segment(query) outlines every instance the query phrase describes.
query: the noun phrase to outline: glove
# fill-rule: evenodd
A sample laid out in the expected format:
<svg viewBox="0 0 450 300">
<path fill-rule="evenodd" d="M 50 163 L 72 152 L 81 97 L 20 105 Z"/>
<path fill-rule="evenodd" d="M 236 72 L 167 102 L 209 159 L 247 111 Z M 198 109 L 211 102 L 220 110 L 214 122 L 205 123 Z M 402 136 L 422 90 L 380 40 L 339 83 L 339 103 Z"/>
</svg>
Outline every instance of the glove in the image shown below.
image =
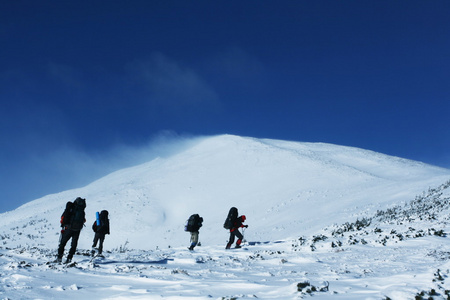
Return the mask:
<svg viewBox="0 0 450 300">
<path fill-rule="evenodd" d="M 243 226 L 246 228 L 248 228 L 248 225 Z"/>
</svg>

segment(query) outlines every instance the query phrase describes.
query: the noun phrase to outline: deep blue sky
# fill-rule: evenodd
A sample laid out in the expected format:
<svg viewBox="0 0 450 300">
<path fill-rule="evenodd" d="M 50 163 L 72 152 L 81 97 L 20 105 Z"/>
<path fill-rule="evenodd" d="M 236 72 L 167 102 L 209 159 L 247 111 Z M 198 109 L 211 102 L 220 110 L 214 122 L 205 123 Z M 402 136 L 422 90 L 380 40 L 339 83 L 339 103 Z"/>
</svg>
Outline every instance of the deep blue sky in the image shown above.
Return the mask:
<svg viewBox="0 0 450 300">
<path fill-rule="evenodd" d="M 0 156 L 0 213 L 47 194 L 81 186 L 117 168 L 141 162 L 149 157 L 143 152 L 162 153 L 153 143 L 182 136 L 212 135 L 225 133 L 262 138 L 331 143 L 358 147 L 450 168 L 450 141 L 449 137 L 450 105 L 450 1 L 264 1 L 171 1 L 167 0 L 155 1 L 19 1 L 0 2 Z"/>
</svg>

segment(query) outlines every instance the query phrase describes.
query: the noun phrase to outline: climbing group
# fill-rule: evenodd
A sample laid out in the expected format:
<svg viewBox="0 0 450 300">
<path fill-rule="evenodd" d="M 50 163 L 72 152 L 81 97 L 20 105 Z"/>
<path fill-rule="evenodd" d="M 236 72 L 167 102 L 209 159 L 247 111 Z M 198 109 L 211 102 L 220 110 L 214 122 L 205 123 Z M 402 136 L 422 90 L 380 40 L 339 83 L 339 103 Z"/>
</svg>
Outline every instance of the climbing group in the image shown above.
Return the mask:
<svg viewBox="0 0 450 300">
<path fill-rule="evenodd" d="M 72 238 L 70 249 L 65 263 L 70 263 L 76 251 L 77 245 L 81 230 L 86 222 L 85 216 L 86 200 L 80 197 L 77 197 L 74 202 L 67 202 L 66 207 L 61 217 L 60 223 L 62 228 L 59 242 L 58 253 L 56 262 L 61 263 L 64 252 L 64 249 L 68 241 Z M 103 244 L 106 234 L 110 234 L 110 231 L 108 215 L 108 211 L 104 210 L 100 213 L 96 212 L 96 220 L 92 226 L 92 228 L 95 234 L 92 249 L 92 256 L 98 255 L 102 256 Z M 99 248 L 96 248 L 98 241 L 99 243 Z"/>
<path fill-rule="evenodd" d="M 68 241 L 72 238 L 71 246 L 65 263 L 70 263 L 76 251 L 77 245 L 81 230 L 86 222 L 85 216 L 86 200 L 78 196 L 73 202 L 67 202 L 66 207 L 61 217 L 60 223 L 62 228 L 60 237 L 56 262 L 61 263 L 63 256 L 65 247 Z M 94 233 L 94 237 L 91 254 L 93 256 L 102 256 L 103 246 L 106 234 L 110 234 L 110 227 L 107 209 L 96 213 L 96 219 L 92 226 Z M 225 249 L 230 249 L 234 242 L 237 236 L 237 239 L 235 248 L 241 248 L 241 244 L 243 240 L 243 234 L 238 230 L 249 225 L 243 225 L 246 219 L 245 215 L 238 216 L 238 211 L 235 206 L 230 209 L 224 224 L 224 228 L 230 231 L 230 237 Z M 199 229 L 202 227 L 203 219 L 199 214 L 193 214 L 188 218 L 184 230 L 191 233 L 190 245 L 188 249 L 192 251 L 199 243 Z M 99 246 L 97 249 L 97 242 Z"/>
<path fill-rule="evenodd" d="M 230 237 L 225 249 L 230 249 L 236 237 L 238 238 L 236 242 L 235 248 L 241 248 L 241 244 L 243 240 L 243 234 L 239 230 L 239 228 L 247 228 L 249 225 L 243 225 L 246 219 L 246 215 L 238 216 L 238 210 L 236 207 L 232 207 L 229 211 L 228 215 L 224 223 L 224 228 L 230 231 Z M 202 226 L 203 218 L 196 214 L 192 214 L 186 223 L 185 230 L 191 233 L 191 244 L 188 250 L 193 250 L 198 243 L 199 235 L 199 228 Z"/>
</svg>

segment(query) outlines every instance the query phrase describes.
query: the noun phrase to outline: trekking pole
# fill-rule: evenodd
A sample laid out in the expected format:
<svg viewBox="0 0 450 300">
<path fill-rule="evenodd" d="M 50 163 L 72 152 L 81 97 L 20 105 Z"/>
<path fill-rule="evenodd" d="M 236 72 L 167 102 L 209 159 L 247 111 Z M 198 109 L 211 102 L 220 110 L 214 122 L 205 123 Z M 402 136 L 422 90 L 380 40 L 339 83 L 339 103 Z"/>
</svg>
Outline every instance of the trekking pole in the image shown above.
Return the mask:
<svg viewBox="0 0 450 300">
<path fill-rule="evenodd" d="M 245 234 L 246 227 L 244 227 L 242 231 L 242 234 L 244 238 L 243 239 L 244 244 L 246 241 L 244 233 Z"/>
</svg>

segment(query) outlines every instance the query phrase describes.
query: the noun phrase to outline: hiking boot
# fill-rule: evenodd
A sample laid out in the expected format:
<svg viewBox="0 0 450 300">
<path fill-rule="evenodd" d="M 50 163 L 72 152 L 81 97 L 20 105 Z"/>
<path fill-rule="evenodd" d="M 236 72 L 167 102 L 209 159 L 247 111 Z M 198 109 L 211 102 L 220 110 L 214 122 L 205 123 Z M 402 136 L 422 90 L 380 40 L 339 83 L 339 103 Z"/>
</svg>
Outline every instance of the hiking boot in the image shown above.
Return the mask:
<svg viewBox="0 0 450 300">
<path fill-rule="evenodd" d="M 62 258 L 58 257 L 54 262 L 55 263 L 61 263 L 62 262 Z"/>
<path fill-rule="evenodd" d="M 67 264 L 71 263 L 72 259 L 71 258 L 67 258 L 67 261 L 66 259 L 65 264 Z"/>
<path fill-rule="evenodd" d="M 240 245 L 236 245 L 235 248 L 237 249 L 242 248 Z"/>
</svg>

